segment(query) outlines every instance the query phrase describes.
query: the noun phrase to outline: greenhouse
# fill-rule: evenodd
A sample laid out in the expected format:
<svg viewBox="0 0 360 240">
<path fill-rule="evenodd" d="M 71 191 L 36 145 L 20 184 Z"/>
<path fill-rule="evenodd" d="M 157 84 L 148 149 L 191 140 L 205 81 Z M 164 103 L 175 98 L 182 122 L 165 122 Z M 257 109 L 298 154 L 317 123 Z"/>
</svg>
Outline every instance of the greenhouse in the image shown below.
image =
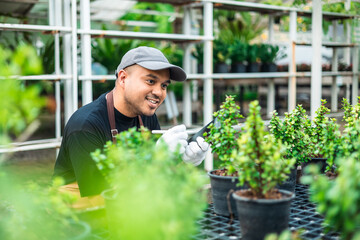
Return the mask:
<svg viewBox="0 0 360 240">
<path fill-rule="evenodd" d="M 360 239 L 360 103 L 359 88 L 360 0 L 289 0 L 285 1 L 195 0 L 0 0 L 0 100 L 3 104 L 0 110 L 0 239 L 254 239 Z"/>
</svg>

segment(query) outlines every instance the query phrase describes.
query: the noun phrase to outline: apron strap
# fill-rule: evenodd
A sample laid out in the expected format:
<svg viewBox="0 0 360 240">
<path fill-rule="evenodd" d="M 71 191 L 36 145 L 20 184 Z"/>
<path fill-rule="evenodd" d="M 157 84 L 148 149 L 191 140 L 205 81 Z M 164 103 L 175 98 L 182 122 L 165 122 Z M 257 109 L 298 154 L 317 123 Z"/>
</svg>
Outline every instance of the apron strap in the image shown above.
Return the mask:
<svg viewBox="0 0 360 240">
<path fill-rule="evenodd" d="M 116 136 L 118 133 L 118 131 L 116 127 L 115 118 L 114 108 L 113 95 L 113 90 L 106 95 L 107 107 L 108 116 L 111 129 L 111 134 L 113 143 L 115 144 L 116 142 Z M 140 127 L 144 127 L 142 119 L 140 115 L 138 115 L 138 116 Z"/>
</svg>

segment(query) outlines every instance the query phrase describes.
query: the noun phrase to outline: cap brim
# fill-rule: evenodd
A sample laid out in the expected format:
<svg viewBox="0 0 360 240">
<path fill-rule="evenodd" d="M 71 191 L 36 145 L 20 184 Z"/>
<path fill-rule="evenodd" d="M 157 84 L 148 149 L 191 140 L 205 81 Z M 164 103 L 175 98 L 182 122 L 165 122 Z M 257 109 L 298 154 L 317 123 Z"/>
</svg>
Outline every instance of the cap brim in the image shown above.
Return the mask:
<svg viewBox="0 0 360 240">
<path fill-rule="evenodd" d="M 148 61 L 144 61 L 137 64 L 147 69 L 152 70 L 156 70 L 169 69 L 170 71 L 170 79 L 176 81 L 185 81 L 187 78 L 187 76 L 184 70 L 181 68 L 175 65 L 173 65 L 169 63 L 161 62 Z"/>
</svg>

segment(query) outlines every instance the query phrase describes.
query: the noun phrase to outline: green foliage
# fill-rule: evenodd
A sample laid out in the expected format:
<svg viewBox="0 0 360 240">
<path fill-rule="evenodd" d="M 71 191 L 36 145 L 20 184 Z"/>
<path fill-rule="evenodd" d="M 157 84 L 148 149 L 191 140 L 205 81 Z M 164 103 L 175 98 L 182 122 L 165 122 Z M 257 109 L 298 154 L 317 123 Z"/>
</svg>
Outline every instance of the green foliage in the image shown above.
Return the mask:
<svg viewBox="0 0 360 240">
<path fill-rule="evenodd" d="M 344 98 L 343 99 L 342 101 L 343 105 L 342 109 L 344 110 L 344 116 L 343 118 L 346 123 L 345 127 L 350 127 L 354 125 L 354 123 L 360 119 L 360 97 L 358 97 L 358 101 L 359 100 L 355 105 L 351 105 L 348 99 Z"/>
<path fill-rule="evenodd" d="M 240 107 L 235 103 L 234 96 L 226 96 L 225 102 L 221 105 L 219 110 L 212 115 L 216 119 L 214 124 L 213 122 L 209 127 L 210 131 L 208 133 L 204 133 L 204 138 L 206 142 L 212 145 L 212 152 L 216 153 L 222 162 L 221 167 L 231 167 L 228 169 L 230 174 L 234 172 L 234 170 L 228 163 L 231 157 L 231 153 L 237 146 L 236 140 L 237 136 L 236 130 L 232 127 L 238 124 L 238 120 L 244 117 L 240 113 Z"/>
<path fill-rule="evenodd" d="M 248 44 L 245 43 L 237 39 L 236 38 L 232 44 L 231 44 L 229 48 L 230 52 L 230 57 L 232 61 L 232 63 L 244 63 L 247 59 Z"/>
<path fill-rule="evenodd" d="M 117 140 L 115 145 L 110 141 L 107 142 L 103 150 L 98 149 L 91 153 L 91 155 L 101 173 L 112 186 L 116 183 L 115 178 L 117 178 L 118 170 L 120 168 L 126 168 L 127 164 L 131 164 L 136 162 L 130 160 L 137 155 L 142 156 L 136 159 L 138 162 L 142 162 L 145 164 L 148 159 L 148 155 L 147 151 L 142 150 L 142 148 L 149 148 L 153 146 L 154 141 L 153 137 L 149 131 L 144 129 L 141 131 L 137 131 L 136 128 L 131 128 L 127 131 L 124 131 L 119 133 L 116 137 Z M 121 158 L 117 156 L 122 156 Z"/>
<path fill-rule="evenodd" d="M 279 51 L 279 47 L 275 45 L 267 44 L 261 44 L 260 47 L 259 52 L 259 56 L 260 58 L 262 63 L 274 63 L 275 60 L 278 52 Z"/>
<path fill-rule="evenodd" d="M 144 21 L 148 21 L 157 23 L 157 27 L 155 31 L 159 33 L 172 33 L 173 31 L 172 21 L 173 21 L 172 17 L 164 15 L 156 15 L 144 14 L 129 12 L 122 17 L 121 20 Z M 161 12 L 166 12 L 168 13 L 175 12 L 175 10 L 174 6 L 170 4 L 156 3 L 147 3 L 141 2 L 143 3 L 137 3 L 133 8 L 133 9 L 142 10 L 151 10 Z M 135 30 L 139 31 L 140 29 L 139 28 L 135 29 Z"/>
<path fill-rule="evenodd" d="M 163 53 L 170 63 L 178 66 L 182 66 L 183 64 L 183 60 L 184 50 L 177 45 L 177 44 L 170 43 L 161 48 L 160 49 Z"/>
<path fill-rule="evenodd" d="M 259 102 L 257 101 L 250 102 L 249 115 L 246 120 L 242 135 L 240 137 L 237 142 L 238 146 L 237 150 L 233 151 L 231 164 L 239 173 L 239 185 L 248 184 L 254 196 L 259 198 L 263 198 L 272 191 L 279 184 L 286 180 L 291 169 L 295 163 L 295 159 L 289 158 L 285 158 L 286 150 L 279 139 L 277 139 L 272 135 L 265 131 L 264 124 L 261 118 Z"/>
<path fill-rule="evenodd" d="M 282 51 L 281 51 L 280 47 L 275 45 L 269 44 L 261 44 L 259 48 L 259 52 L 258 54 L 260 58 L 262 63 L 273 63 L 277 60 L 283 59 L 286 55 L 287 54 Z"/>
<path fill-rule="evenodd" d="M 214 11 L 214 19 L 216 19 L 218 23 L 220 31 L 217 36 L 222 38 L 226 43 L 230 44 L 237 40 L 245 43 L 249 43 L 256 38 L 260 36 L 267 27 L 266 23 L 262 20 L 262 15 L 258 14 L 254 14 L 247 12 L 239 12 L 224 10 L 218 10 L 218 9 Z"/>
<path fill-rule="evenodd" d="M 35 51 L 32 47 L 25 45 L 20 45 L 13 53 L 0 47 L 0 76 L 5 79 L 0 80 L 0 88 L 5 90 L 0 91 L 0 101 L 3 105 L 0 109 L 0 144 L 6 143 L 9 134 L 13 134 L 18 135 L 25 129 L 28 124 L 34 121 L 40 112 L 41 107 L 44 106 L 45 102 L 43 98 L 39 97 L 40 87 L 36 85 L 25 87 L 23 82 L 21 82 L 15 78 L 11 78 L 12 75 L 29 75 L 41 73 L 42 69 L 41 61 L 36 55 Z"/>
<path fill-rule="evenodd" d="M 221 39 L 215 39 L 213 43 L 213 52 L 214 64 L 219 63 L 228 63 L 228 62 L 230 59 L 230 48 L 228 44 L 226 43 Z"/>
<path fill-rule="evenodd" d="M 311 122 L 307 116 L 305 109 L 303 109 L 301 105 L 298 105 L 293 111 L 289 113 L 285 113 L 285 117 L 282 122 L 277 115 L 279 114 L 274 110 L 269 126 L 270 131 L 275 137 L 277 139 L 281 140 L 285 144 L 287 149 L 286 154 L 286 158 L 295 158 L 297 165 L 302 163 L 308 161 L 310 140 L 309 135 L 309 130 Z"/>
<path fill-rule="evenodd" d="M 310 184 L 311 200 L 315 202 L 317 207 L 317 211 L 324 216 L 324 227 L 332 230 L 337 231 L 341 234 L 341 239 L 359 239 L 360 235 L 359 227 L 360 225 L 360 162 L 356 159 L 352 157 L 340 159 L 338 163 L 339 167 L 339 174 L 336 179 L 330 181 L 326 176 L 319 174 L 319 170 L 318 166 L 309 166 L 306 170 L 309 175 L 303 177 L 301 181 L 306 184 Z"/>
<path fill-rule="evenodd" d="M 145 129 L 138 133 L 134 127 L 117 135 L 117 144 L 108 143 L 103 152 L 96 151 L 92 155 L 102 173 L 107 174 L 107 178 L 115 189 L 116 195 L 116 206 L 112 209 L 106 209 L 114 214 L 114 219 L 109 223 L 116 222 L 117 229 L 115 239 L 188 239 L 197 229 L 195 220 L 201 217 L 203 210 L 206 206 L 206 200 L 202 188 L 207 180 L 194 165 L 183 163 L 179 154 L 170 154 L 166 145 L 155 146 L 155 142 L 150 132 Z"/>
<path fill-rule="evenodd" d="M 260 49 L 260 45 L 254 44 L 248 46 L 248 52 L 247 54 L 248 58 L 247 56 L 248 63 L 254 63 L 259 62 L 261 61 L 259 57 Z"/>
<path fill-rule="evenodd" d="M 59 188 L 64 182 L 60 179 L 55 179 L 51 187 L 41 187 L 34 183 L 27 183 L 19 182 L 14 176 L 7 174 L 0 168 L 0 212 L 1 216 L 0 223 L 0 239 L 6 239 L 10 240 L 23 239 L 35 240 L 42 239 L 68 239 L 75 237 L 73 232 L 74 226 L 72 223 L 78 221 L 77 217 L 70 205 L 75 202 L 74 195 L 67 193 L 59 192 Z"/>
<path fill-rule="evenodd" d="M 323 134 L 322 146 L 319 150 L 319 154 L 323 156 L 323 158 L 326 158 L 327 165 L 326 167 L 326 171 L 330 171 L 332 172 L 334 171 L 333 167 L 335 163 L 335 159 L 340 155 L 340 147 L 343 143 L 342 144 L 343 141 L 341 133 L 339 129 L 339 124 L 336 123 L 336 119 L 332 118 L 328 122 L 323 130 L 322 134 Z"/>
</svg>

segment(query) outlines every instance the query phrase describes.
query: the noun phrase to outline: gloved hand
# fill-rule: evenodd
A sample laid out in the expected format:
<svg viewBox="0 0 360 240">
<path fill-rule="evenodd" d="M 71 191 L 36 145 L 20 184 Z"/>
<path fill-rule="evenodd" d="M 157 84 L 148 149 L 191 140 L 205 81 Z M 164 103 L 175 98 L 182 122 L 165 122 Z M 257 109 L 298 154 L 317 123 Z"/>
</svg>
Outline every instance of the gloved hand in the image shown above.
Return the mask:
<svg viewBox="0 0 360 240">
<path fill-rule="evenodd" d="M 187 140 L 188 136 L 187 132 L 186 131 L 186 126 L 182 124 L 171 128 L 164 133 L 158 140 L 156 144 L 157 145 L 158 145 L 160 141 L 164 141 L 168 146 L 170 151 L 174 153 L 178 146 L 179 145 L 180 146 L 179 151 L 180 154 L 183 154 L 185 152 L 185 148 L 188 144 Z"/>
<path fill-rule="evenodd" d="M 203 140 L 205 139 L 201 137 L 197 137 L 196 139 L 196 143 L 195 141 L 191 142 L 187 145 L 185 149 L 185 153 L 183 155 L 183 161 L 187 163 L 191 163 L 195 166 L 196 166 L 200 165 L 203 160 L 205 159 L 206 153 L 209 148 L 209 144 Z"/>
</svg>

